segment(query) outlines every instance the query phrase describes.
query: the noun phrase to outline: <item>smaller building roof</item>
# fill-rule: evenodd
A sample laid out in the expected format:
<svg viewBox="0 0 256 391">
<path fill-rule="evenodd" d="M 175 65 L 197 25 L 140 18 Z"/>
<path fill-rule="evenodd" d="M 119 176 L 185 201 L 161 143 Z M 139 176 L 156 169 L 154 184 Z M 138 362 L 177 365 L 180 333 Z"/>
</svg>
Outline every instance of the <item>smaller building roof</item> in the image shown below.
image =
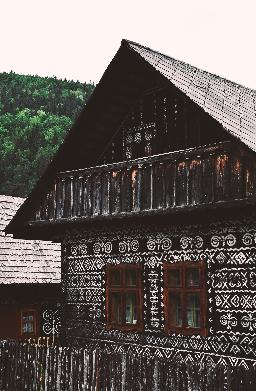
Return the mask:
<svg viewBox="0 0 256 391">
<path fill-rule="evenodd" d="M 23 203 L 25 199 L 23 198 L 0 195 L 0 284 L 13 284 L 60 283 L 61 279 L 61 267 L 60 244 L 47 241 L 14 239 L 12 235 L 5 235 L 4 230 L 6 226 L 13 217 L 18 209 Z"/>
</svg>

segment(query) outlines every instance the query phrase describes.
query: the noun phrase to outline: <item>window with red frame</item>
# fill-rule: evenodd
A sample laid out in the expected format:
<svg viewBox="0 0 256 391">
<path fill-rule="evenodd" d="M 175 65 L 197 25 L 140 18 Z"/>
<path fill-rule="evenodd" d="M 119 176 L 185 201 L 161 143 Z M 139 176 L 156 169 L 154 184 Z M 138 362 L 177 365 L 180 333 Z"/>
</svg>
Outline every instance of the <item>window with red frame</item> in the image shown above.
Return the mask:
<svg viewBox="0 0 256 391">
<path fill-rule="evenodd" d="M 206 321 L 207 315 L 207 301 L 206 294 L 205 271 L 205 263 L 202 261 L 196 263 L 188 262 L 178 262 L 174 264 L 164 263 L 164 286 L 165 330 L 168 332 L 180 333 L 185 335 L 198 334 L 205 336 L 207 333 Z"/>
<path fill-rule="evenodd" d="M 141 265 L 122 264 L 114 266 L 110 265 L 106 269 L 107 274 L 106 299 L 107 303 L 107 327 L 111 329 L 132 330 L 140 331 L 143 329 L 142 314 L 142 269 Z"/>
<path fill-rule="evenodd" d="M 35 335 L 36 333 L 36 311 L 32 310 L 25 310 L 21 312 L 21 335 L 24 336 L 28 336 Z"/>
</svg>

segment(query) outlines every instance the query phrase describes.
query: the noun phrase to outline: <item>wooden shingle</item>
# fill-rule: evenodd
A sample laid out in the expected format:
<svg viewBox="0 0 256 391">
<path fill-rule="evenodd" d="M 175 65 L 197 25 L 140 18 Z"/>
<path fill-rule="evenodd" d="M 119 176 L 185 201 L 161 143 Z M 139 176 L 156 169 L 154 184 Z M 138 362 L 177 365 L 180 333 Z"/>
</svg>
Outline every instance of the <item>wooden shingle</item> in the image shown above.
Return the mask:
<svg viewBox="0 0 256 391">
<path fill-rule="evenodd" d="M 13 217 L 18 209 L 25 200 L 23 198 L 0 195 L 0 284 L 9 284 L 60 283 L 61 278 L 60 273 L 61 269 L 60 248 L 60 244 L 46 241 L 14 239 L 11 235 L 5 235 L 4 230 L 6 226 Z"/>
<path fill-rule="evenodd" d="M 182 91 L 193 101 L 222 125 L 226 130 L 245 144 L 254 151 L 256 151 L 256 110 L 255 105 L 256 95 L 256 91 L 245 87 L 218 76 L 202 70 L 141 45 L 133 42 L 127 41 L 128 46 L 134 51 L 138 53 L 142 58 L 165 77 L 174 85 Z"/>
</svg>

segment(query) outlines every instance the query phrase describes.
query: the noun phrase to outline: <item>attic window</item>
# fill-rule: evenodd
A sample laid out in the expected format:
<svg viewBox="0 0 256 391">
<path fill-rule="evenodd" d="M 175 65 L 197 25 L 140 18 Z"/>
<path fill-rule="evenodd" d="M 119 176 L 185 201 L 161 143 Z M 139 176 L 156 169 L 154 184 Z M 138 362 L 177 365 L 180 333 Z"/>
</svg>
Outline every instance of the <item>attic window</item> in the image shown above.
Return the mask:
<svg viewBox="0 0 256 391">
<path fill-rule="evenodd" d="M 179 262 L 174 264 L 164 263 L 164 289 L 165 329 L 166 331 L 188 335 L 195 334 L 206 335 L 207 332 L 206 327 L 206 297 L 205 274 L 205 263 L 201 261 L 192 265 L 191 262 Z"/>
<path fill-rule="evenodd" d="M 107 328 L 112 329 L 127 330 L 125 331 L 135 330 L 140 331 L 143 329 L 142 318 L 142 269 L 141 265 L 120 264 L 115 266 L 109 265 L 106 270 L 107 274 L 107 282 L 106 291 L 107 295 L 106 299 L 107 303 Z"/>
</svg>

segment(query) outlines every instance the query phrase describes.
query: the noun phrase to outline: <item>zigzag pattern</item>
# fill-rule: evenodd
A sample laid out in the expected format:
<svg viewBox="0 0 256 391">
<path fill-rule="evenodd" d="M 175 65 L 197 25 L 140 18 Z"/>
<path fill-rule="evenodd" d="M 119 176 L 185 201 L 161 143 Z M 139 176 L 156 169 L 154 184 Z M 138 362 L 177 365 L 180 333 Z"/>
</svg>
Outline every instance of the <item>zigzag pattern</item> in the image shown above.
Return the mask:
<svg viewBox="0 0 256 391">
<path fill-rule="evenodd" d="M 67 266 L 67 273 L 65 279 L 67 286 L 67 300 L 71 309 L 70 317 L 74 320 L 69 330 L 70 338 L 76 339 L 75 335 L 80 335 L 85 340 L 98 339 L 100 345 L 103 339 L 108 340 L 113 349 L 127 350 L 127 345 L 134 354 L 155 354 L 159 357 L 176 357 L 186 361 L 211 359 L 216 363 L 227 362 L 246 367 L 251 360 L 256 360 L 256 250 L 255 246 L 256 228 L 253 221 L 247 224 L 241 221 L 229 221 L 222 225 L 218 224 L 205 227 L 192 226 L 184 228 L 178 227 L 161 228 L 163 232 L 144 227 L 130 229 L 125 232 L 117 231 L 109 232 L 105 229 L 101 233 L 96 231 L 71 233 L 65 240 L 67 245 L 64 262 Z M 209 330 L 209 337 L 173 335 L 164 335 L 163 286 L 163 262 L 179 262 L 186 261 L 197 262 L 203 258 L 208 266 L 207 275 Z M 104 268 L 106 264 L 117 264 L 123 262 L 144 263 L 144 315 L 145 333 L 139 334 L 105 329 L 105 279 Z M 104 243 L 95 249 L 107 249 L 111 253 L 88 254 L 94 243 Z M 74 247 L 79 246 L 80 240 L 87 250 L 87 254 L 74 256 Z M 84 306 L 87 310 L 84 315 L 77 309 Z M 69 248 L 73 248 L 72 255 Z"/>
</svg>

